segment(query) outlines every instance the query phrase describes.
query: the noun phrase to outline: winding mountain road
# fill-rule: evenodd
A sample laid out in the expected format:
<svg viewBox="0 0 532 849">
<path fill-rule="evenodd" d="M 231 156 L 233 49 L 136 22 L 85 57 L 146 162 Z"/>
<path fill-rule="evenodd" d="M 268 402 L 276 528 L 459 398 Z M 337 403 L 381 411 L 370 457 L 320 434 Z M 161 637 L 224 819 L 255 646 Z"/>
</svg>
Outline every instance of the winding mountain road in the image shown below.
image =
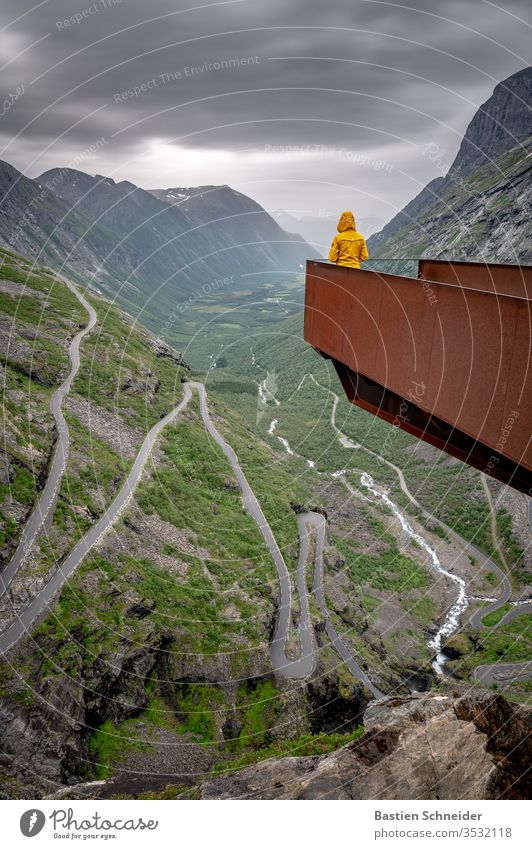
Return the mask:
<svg viewBox="0 0 532 849">
<path fill-rule="evenodd" d="M 238 462 L 237 455 L 213 425 L 208 412 L 205 386 L 200 383 L 192 383 L 199 393 L 201 413 L 206 429 L 225 453 L 236 476 L 243 494 L 245 508 L 255 521 L 271 553 L 278 572 L 280 596 L 276 628 L 270 646 L 270 657 L 275 670 L 289 678 L 305 678 L 312 674 L 316 665 L 315 639 L 310 611 L 307 584 L 307 571 L 309 551 L 309 527 L 316 531 L 316 546 L 313 591 L 325 624 L 325 629 L 333 647 L 343 660 L 354 677 L 363 682 L 377 699 L 385 695 L 374 686 L 332 624 L 326 604 L 323 580 L 324 576 L 323 553 L 326 525 L 324 515 L 309 511 L 298 515 L 299 554 L 295 580 L 300 606 L 298 637 L 300 646 L 298 660 L 289 660 L 286 655 L 286 645 L 288 641 L 291 617 L 291 583 L 289 573 L 272 531 L 252 490 Z"/>
<path fill-rule="evenodd" d="M 531 616 L 532 612 L 532 600 L 528 601 L 515 603 L 511 610 L 507 611 L 501 619 L 493 626 L 491 626 L 491 630 L 493 630 L 512 621 L 516 617 L 525 613 Z"/>
<path fill-rule="evenodd" d="M 286 656 L 292 620 L 292 591 L 290 574 L 271 528 L 232 448 L 213 424 L 207 405 L 207 394 L 204 385 L 198 382 L 184 383 L 184 394 L 180 403 L 150 429 L 145 438 L 127 477 L 115 498 L 107 510 L 70 552 L 46 584 L 8 627 L 0 635 L 0 653 L 6 653 L 23 637 L 28 635 L 40 617 L 52 608 L 61 589 L 92 548 L 112 526 L 131 500 L 146 462 L 161 431 L 186 408 L 192 396 L 192 388 L 198 392 L 203 423 L 207 431 L 226 456 L 236 477 L 242 493 L 244 508 L 254 520 L 272 556 L 277 571 L 279 584 L 279 601 L 275 631 L 270 644 L 270 657 L 274 669 L 286 678 L 303 679 L 311 675 L 316 668 L 316 644 L 310 610 L 307 583 L 307 570 L 309 550 L 309 527 L 313 528 L 317 535 L 313 589 L 331 643 L 356 678 L 362 681 L 377 698 L 383 695 L 370 681 L 332 625 L 327 609 L 323 584 L 323 550 L 326 526 L 324 517 L 316 513 L 308 513 L 298 516 L 299 556 L 295 579 L 300 605 L 300 616 L 296 631 L 299 645 L 296 659 Z M 78 347 L 83 334 L 78 334 L 77 344 L 74 348 L 73 373 L 56 394 L 61 400 L 67 392 L 79 364 Z M 68 443 L 68 434 L 65 424 L 62 457 L 66 465 L 65 447 Z M 53 482 L 56 488 L 62 472 L 59 466 L 55 471 Z M 90 327 L 85 328 L 85 333 L 95 324 L 96 316 L 92 310 Z M 52 510 L 53 500 L 47 499 L 46 516 Z"/>
<path fill-rule="evenodd" d="M 7 566 L 0 574 L 0 597 L 6 592 L 24 562 L 44 523 L 53 510 L 67 463 L 69 451 L 69 432 L 62 410 L 62 403 L 69 391 L 79 368 L 80 359 L 79 350 L 81 341 L 95 325 L 97 320 L 96 312 L 74 285 L 64 277 L 60 278 L 86 310 L 89 317 L 87 325 L 74 336 L 69 345 L 68 352 L 72 367 L 67 377 L 54 393 L 50 402 L 50 409 L 54 419 L 57 432 L 57 438 L 47 480 L 36 505 L 22 532 L 20 540 L 15 552 Z"/>
<path fill-rule="evenodd" d="M 384 695 L 372 683 L 332 624 L 325 598 L 323 553 L 327 520 L 319 513 L 309 512 L 298 515 L 299 553 L 295 582 L 299 599 L 300 613 L 296 631 L 298 646 L 296 659 L 287 655 L 292 621 L 292 587 L 290 574 L 272 530 L 232 448 L 213 424 L 209 413 L 205 386 L 198 382 L 184 383 L 184 395 L 179 404 L 153 426 L 146 435 L 128 475 L 115 498 L 107 510 L 70 552 L 47 583 L 9 626 L 0 635 L 0 654 L 9 651 L 21 637 L 26 636 L 39 618 L 52 607 L 60 590 L 91 549 L 112 526 L 131 500 L 146 462 L 161 431 L 186 408 L 192 396 L 192 388 L 198 392 L 202 420 L 207 431 L 226 456 L 236 477 L 242 493 L 244 508 L 256 523 L 273 559 L 279 581 L 279 601 L 274 634 L 270 644 L 270 659 L 275 670 L 286 678 L 303 679 L 311 675 L 316 668 L 316 644 L 310 611 L 307 578 L 310 532 L 316 534 L 313 581 L 313 591 L 331 644 L 355 678 L 362 681 L 377 699 Z M 52 513 L 68 459 L 69 441 L 68 429 L 61 409 L 64 397 L 69 391 L 79 368 L 79 348 L 81 340 L 96 325 L 97 317 L 93 308 L 66 278 L 61 278 L 88 311 L 89 323 L 71 341 L 68 351 L 72 366 L 69 375 L 53 395 L 50 407 L 56 423 L 58 435 L 48 479 L 37 504 L 24 529 L 15 554 L 0 577 L 0 595 L 6 592 L 46 519 Z M 334 400 L 330 421 L 344 447 L 367 451 L 392 468 L 398 476 L 401 488 L 410 501 L 428 518 L 439 525 L 467 551 L 486 564 L 499 576 L 503 591 L 497 602 L 476 612 L 471 619 L 472 624 L 509 600 L 511 588 L 507 577 L 497 564 L 474 546 L 462 539 L 450 528 L 423 508 L 409 491 L 403 474 L 399 467 L 370 450 L 353 442 L 337 428 L 335 418 L 338 396 L 333 392 Z M 474 671 L 484 676 L 505 674 L 501 664 L 494 667 L 479 667 Z M 525 674 L 524 664 L 510 665 L 518 677 Z"/>
<path fill-rule="evenodd" d="M 485 686 L 489 686 L 495 684 L 519 682 L 528 682 L 532 677 L 532 659 L 531 661 L 519 663 L 506 663 L 503 661 L 499 661 L 493 664 L 488 664 L 476 667 L 474 671 L 474 677 L 477 682 Z"/>
<path fill-rule="evenodd" d="M 187 384 L 184 384 L 184 397 L 178 405 L 148 431 L 131 469 L 119 492 L 107 510 L 74 547 L 47 583 L 17 617 L 0 635 L 0 653 L 5 653 L 15 645 L 20 638 L 27 634 L 40 616 L 52 607 L 58 593 L 89 551 L 110 528 L 130 501 L 155 442 L 162 429 L 173 420 L 187 405 L 191 397 L 191 391 Z"/>
<path fill-rule="evenodd" d="M 270 658 L 275 669 L 287 678 L 307 678 L 315 669 L 315 641 L 311 621 L 305 580 L 298 567 L 296 578 L 300 601 L 300 619 L 298 629 L 299 651 L 297 659 L 289 659 L 286 654 L 286 646 L 290 631 L 292 596 L 290 574 L 273 533 L 239 463 L 235 451 L 225 440 L 213 424 L 208 411 L 206 390 L 203 384 L 196 382 L 190 384 L 198 391 L 202 418 L 208 432 L 225 454 L 233 470 L 242 492 L 244 507 L 256 523 L 271 554 L 278 573 L 279 587 L 279 602 L 277 619 L 273 638 L 270 644 Z"/>
<path fill-rule="evenodd" d="M 286 647 L 290 631 L 292 598 L 290 575 L 273 533 L 255 496 L 241 468 L 236 454 L 213 424 L 209 414 L 205 387 L 199 382 L 184 383 L 184 397 L 177 406 L 154 425 L 146 435 L 129 473 L 117 495 L 107 510 L 74 547 L 46 584 L 8 627 L 0 635 L 0 654 L 9 651 L 23 636 L 27 635 L 38 619 L 52 607 L 60 590 L 91 549 L 111 527 L 129 503 L 157 438 L 164 427 L 173 421 L 187 406 L 192 396 L 192 387 L 198 392 L 203 423 L 211 436 L 227 457 L 241 488 L 244 507 L 257 524 L 272 556 L 278 573 L 280 597 L 275 631 L 270 646 L 271 665 L 286 678 L 306 678 L 314 671 L 316 662 L 314 634 L 311 621 L 304 569 L 299 568 L 296 576 L 300 602 L 300 621 L 297 629 L 299 644 L 298 659 L 287 658 Z M 52 509 L 57 488 L 66 463 L 68 444 L 68 431 L 61 415 L 63 437 L 60 454 L 62 463 L 53 464 L 53 479 L 48 481 L 42 496 L 42 508 L 39 513 L 42 522 Z M 73 357 L 73 371 L 54 396 L 57 400 L 55 409 L 60 411 L 60 402 L 68 390 L 79 365 L 79 342 L 83 334 L 78 334 Z M 33 521 L 25 527 L 25 539 L 35 538 L 40 526 Z M 85 328 L 85 333 L 95 324 L 96 314 L 92 310 L 90 327 Z M 306 568 L 306 557 L 303 550 L 299 560 Z M 11 570 L 11 581 L 17 571 Z"/>
<path fill-rule="evenodd" d="M 316 532 L 316 546 L 314 563 L 313 592 L 325 624 L 325 630 L 333 647 L 340 656 L 353 676 L 364 683 L 376 698 L 383 698 L 385 694 L 375 687 L 367 675 L 354 658 L 350 650 L 332 624 L 326 602 L 324 586 L 324 568 L 323 555 L 326 527 L 326 521 L 324 516 L 315 512 L 305 512 L 297 516 L 300 545 L 298 572 L 302 576 L 302 580 L 306 581 L 306 572 L 309 549 L 309 527 Z"/>
</svg>

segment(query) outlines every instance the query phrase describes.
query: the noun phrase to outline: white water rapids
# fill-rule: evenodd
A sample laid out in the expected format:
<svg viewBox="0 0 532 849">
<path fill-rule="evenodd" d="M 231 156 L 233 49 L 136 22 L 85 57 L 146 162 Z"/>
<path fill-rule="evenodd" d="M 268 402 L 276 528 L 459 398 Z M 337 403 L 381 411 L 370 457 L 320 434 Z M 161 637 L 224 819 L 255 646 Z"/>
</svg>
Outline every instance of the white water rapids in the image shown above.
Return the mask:
<svg viewBox="0 0 532 849">
<path fill-rule="evenodd" d="M 300 455 L 296 454 L 292 449 L 287 439 L 274 433 L 278 423 L 278 419 L 273 419 L 268 430 L 268 434 L 272 436 L 275 435 L 276 437 L 281 443 L 289 455 L 296 456 L 300 457 Z M 313 469 L 316 469 L 315 461 L 307 458 L 301 458 L 304 459 L 309 467 Z M 316 472 L 321 476 L 321 472 Z"/>
<path fill-rule="evenodd" d="M 444 675 L 444 665 L 447 659 L 442 650 L 442 642 L 444 638 L 449 636 L 458 628 L 460 616 L 469 604 L 466 595 L 466 582 L 458 576 L 451 573 L 443 567 L 437 554 L 420 534 L 416 533 L 408 521 L 394 502 L 385 494 L 376 489 L 374 482 L 370 475 L 364 471 L 361 475 L 361 484 L 376 497 L 382 500 L 392 511 L 396 516 L 406 534 L 416 541 L 416 543 L 428 553 L 437 572 L 454 582 L 459 588 L 458 597 L 448 612 L 446 617 L 436 634 L 428 643 L 429 647 L 435 650 L 436 656 L 432 664 L 435 672 L 439 675 Z"/>
<path fill-rule="evenodd" d="M 268 430 L 268 435 L 275 435 L 277 439 L 281 442 L 287 453 L 293 456 L 295 455 L 289 444 L 288 440 L 274 433 L 278 423 L 278 419 L 273 419 Z"/>
<path fill-rule="evenodd" d="M 257 384 L 258 386 L 259 400 L 262 405 L 266 406 L 270 401 L 274 402 L 275 406 L 280 407 L 280 402 L 275 396 L 269 388 L 267 384 L 270 376 L 268 371 L 265 379 Z"/>
</svg>

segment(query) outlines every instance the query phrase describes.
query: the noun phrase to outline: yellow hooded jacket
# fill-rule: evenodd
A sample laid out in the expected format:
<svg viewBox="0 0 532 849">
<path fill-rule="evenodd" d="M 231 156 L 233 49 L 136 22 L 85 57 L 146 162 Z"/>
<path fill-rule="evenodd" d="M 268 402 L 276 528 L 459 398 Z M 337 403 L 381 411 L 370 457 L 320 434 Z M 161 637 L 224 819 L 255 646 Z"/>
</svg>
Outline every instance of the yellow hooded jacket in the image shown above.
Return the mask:
<svg viewBox="0 0 532 849">
<path fill-rule="evenodd" d="M 338 265 L 356 268 L 360 268 L 360 263 L 368 259 L 368 254 L 365 239 L 355 228 L 355 220 L 352 211 L 344 211 L 341 215 L 337 226 L 338 234 L 334 237 L 329 254 L 328 259 Z"/>
</svg>

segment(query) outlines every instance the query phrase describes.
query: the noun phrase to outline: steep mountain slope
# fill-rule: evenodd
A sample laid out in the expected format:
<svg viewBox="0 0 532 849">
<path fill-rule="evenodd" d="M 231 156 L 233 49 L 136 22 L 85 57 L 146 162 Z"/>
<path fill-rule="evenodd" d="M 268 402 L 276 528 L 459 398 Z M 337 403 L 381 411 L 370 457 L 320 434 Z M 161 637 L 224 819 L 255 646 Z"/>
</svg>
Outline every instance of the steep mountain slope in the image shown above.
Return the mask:
<svg viewBox="0 0 532 849">
<path fill-rule="evenodd" d="M 529 212 L 532 195 L 532 138 L 530 130 L 530 117 L 532 106 L 532 68 L 528 67 L 497 85 L 493 94 L 474 116 L 467 130 L 457 155 L 448 172 L 434 180 L 377 234 L 368 241 L 370 257 L 417 257 L 469 259 L 515 263 L 532 261 L 532 228 Z M 440 168 L 441 152 L 437 144 L 427 145 L 425 153 Z"/>
<path fill-rule="evenodd" d="M 285 233 L 261 207 L 249 198 L 222 186 L 216 201 L 211 199 L 212 192 L 198 194 L 187 210 L 164 201 L 126 181 L 118 183 L 107 177 L 90 175 L 68 168 L 54 169 L 31 181 L 5 162 L 0 167 L 0 188 L 2 195 L 0 222 L 0 240 L 5 246 L 61 268 L 65 263 L 79 281 L 114 299 L 159 334 L 183 347 L 212 316 L 213 305 L 220 304 L 215 313 L 240 303 L 233 293 L 245 288 L 253 305 L 246 315 L 247 322 L 259 322 L 264 318 L 263 301 L 301 269 L 305 259 L 314 252 L 300 237 Z"/>
<path fill-rule="evenodd" d="M 310 611 L 317 645 L 315 671 L 302 682 L 274 673 L 269 650 L 278 600 L 278 581 L 272 560 L 254 521 L 243 508 L 240 489 L 224 454 L 206 433 L 194 398 L 180 417 L 166 426 L 126 508 L 108 533 L 96 541 L 52 605 L 0 663 L 0 746 L 4 793 L 9 796 L 50 795 L 77 781 L 107 777 L 105 792 L 125 794 L 179 792 L 208 774 L 274 754 L 322 754 L 352 739 L 371 695 L 338 659 L 313 598 Z M 308 506 L 326 512 L 325 587 L 329 618 L 370 678 L 385 692 L 407 693 L 410 686 L 425 686 L 432 678 L 428 638 L 453 598 L 453 589 L 434 575 L 422 551 L 380 500 L 346 496 L 345 484 L 328 473 L 343 459 L 329 437 L 331 456 L 324 450 L 317 469 L 283 448 L 267 426 L 270 402 L 291 439 L 290 420 L 272 401 L 258 407 L 254 381 L 228 379 L 220 368 L 220 386 L 207 385 L 211 417 L 238 457 L 293 576 L 298 558 L 297 512 Z M 56 506 L 1 603 L 2 632 L 38 593 L 75 545 L 108 509 L 129 472 L 146 432 L 183 397 L 184 366 L 180 357 L 102 297 L 88 296 L 98 321 L 81 343 L 81 365 L 64 406 L 71 446 Z M 4 473 L 0 503 L 5 562 L 9 559 L 23 524 L 41 491 L 54 441 L 47 408 L 53 386 L 65 376 L 65 345 L 87 318 L 61 279 L 15 255 L 2 251 L 2 313 L 9 323 L 13 346 L 6 350 L 4 366 Z M 258 413 L 267 442 L 256 436 L 238 410 Z M 470 570 L 472 591 L 485 592 L 482 575 L 475 579 L 469 563 L 455 560 L 456 568 Z M 25 339 L 35 344 L 35 369 L 20 366 L 31 361 L 31 352 L 19 346 Z M 518 662 L 529 643 L 515 640 L 511 659 Z M 294 608 L 288 651 L 297 651 L 293 636 L 299 614 Z M 49 363 L 37 351 L 53 338 Z M 24 434 L 17 456 L 13 450 L 19 430 Z M 453 546 L 442 540 L 440 547 L 450 558 Z M 509 682 L 506 687 L 519 698 L 523 691 Z M 293 379 L 303 363 L 293 363 Z M 498 632 L 505 648 L 504 625 Z M 479 641 L 476 658 L 484 658 Z"/>
<path fill-rule="evenodd" d="M 2 527 L 0 534 L 0 565 L 4 565 L 13 553 L 15 543 L 34 503 L 36 488 L 41 489 L 46 478 L 55 437 L 55 424 L 49 408 L 52 393 L 68 372 L 67 344 L 86 318 L 79 302 L 64 286 L 54 286 L 52 276 L 45 273 L 31 274 L 27 265 L 14 255 L 2 253 L 0 268 L 0 326 L 2 401 L 2 434 L 0 488 Z"/>
<path fill-rule="evenodd" d="M 294 268 L 294 247 L 299 249 L 303 244 L 306 252 L 308 248 L 302 237 L 293 232 L 287 232 L 256 202 L 249 197 L 225 185 L 188 188 L 172 188 L 161 190 L 151 190 L 151 194 L 159 200 L 179 208 L 192 226 L 199 228 L 214 224 L 236 244 L 242 244 L 254 252 L 257 244 L 261 244 L 261 250 L 278 266 L 280 257 L 284 256 L 287 269 Z"/>
<path fill-rule="evenodd" d="M 517 72 L 496 86 L 492 95 L 478 110 L 466 131 L 457 156 L 451 168 L 451 172 L 472 173 L 483 165 L 487 165 L 504 153 L 527 141 L 530 136 L 530 108 L 532 104 L 532 67 L 527 67 Z"/>
<path fill-rule="evenodd" d="M 87 221 L 76 209 L 69 212 L 68 206 L 50 190 L 37 181 L 27 178 L 7 162 L 0 162 L 0 242 L 6 247 L 31 257 L 39 257 L 40 261 L 53 263 L 57 267 L 61 267 L 70 257 L 73 265 L 90 270 L 91 275 L 100 267 L 103 257 L 96 245 L 104 243 L 106 235 L 96 223 Z M 82 239 L 93 223 L 90 239 Z"/>
<path fill-rule="evenodd" d="M 326 640 L 320 638 L 317 670 L 304 684 L 274 675 L 269 654 L 278 594 L 277 575 L 257 526 L 243 508 L 239 488 L 225 456 L 208 437 L 195 400 L 175 422 L 167 426 L 124 513 L 90 551 L 44 617 L 0 662 L 0 743 L 3 792 L 9 796 L 48 795 L 69 782 L 111 774 L 128 794 L 196 780 L 214 764 L 276 745 L 285 753 L 292 746 L 326 751 L 348 740 L 370 695 L 352 678 Z M 66 554 L 102 516 L 122 486 L 147 431 L 184 396 L 180 380 L 185 374 L 181 357 L 104 299 L 89 295 L 99 321 L 81 344 L 81 366 L 64 406 L 71 447 L 55 508 L 1 602 L 1 633 L 65 561 Z M 66 344 L 87 318 L 60 278 L 12 253 L 2 252 L 2 310 L 13 344 L 4 353 L 4 445 L 0 505 L 4 564 L 9 560 L 22 528 L 43 486 L 54 442 L 48 406 L 52 390 L 67 371 Z M 233 447 L 292 571 L 297 559 L 297 522 L 291 504 L 312 498 L 312 504 L 325 508 L 326 500 L 299 478 L 306 466 L 299 460 L 286 465 L 266 444 L 254 438 L 242 419 L 218 398 L 210 396 L 210 416 Z M 375 650 L 368 657 L 376 667 L 371 671 L 389 687 L 402 686 L 399 674 L 384 666 Z M 359 516 L 357 522 L 369 532 L 368 518 Z M 50 356 L 38 354 L 44 344 Z"/>
<path fill-rule="evenodd" d="M 267 760 L 227 776 L 214 778 L 201 786 L 201 799 L 368 799 L 377 800 L 408 799 L 527 799 L 529 762 L 532 755 L 529 730 L 531 715 L 530 709 L 517 708 L 495 694 L 469 694 L 457 698 L 413 695 L 409 698 L 385 700 L 371 705 L 364 715 L 365 734 L 338 751 L 319 757 L 296 757 Z"/>
</svg>

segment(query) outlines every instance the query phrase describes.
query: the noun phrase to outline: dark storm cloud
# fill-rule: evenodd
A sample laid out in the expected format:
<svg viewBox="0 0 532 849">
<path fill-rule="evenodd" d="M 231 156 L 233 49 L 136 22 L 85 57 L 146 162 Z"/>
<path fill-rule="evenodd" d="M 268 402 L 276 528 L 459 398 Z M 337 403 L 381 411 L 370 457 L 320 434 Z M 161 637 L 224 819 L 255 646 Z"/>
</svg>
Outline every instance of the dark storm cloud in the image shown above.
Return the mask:
<svg viewBox="0 0 532 849">
<path fill-rule="evenodd" d="M 517 18 L 528 19 L 527 3 L 513 0 L 502 9 L 481 0 L 443 3 L 418 1 L 419 12 L 396 3 L 299 0 L 249 0 L 232 3 L 185 2 L 126 0 L 51 0 L 24 14 L 32 5 L 18 0 L 3 0 L 1 14 L 0 65 L 9 62 L 3 73 L 3 96 L 23 86 L 25 92 L 2 117 L 0 140 L 4 157 L 33 176 L 51 165 L 71 162 L 103 136 L 106 141 L 85 169 L 110 171 L 159 142 L 202 155 L 211 151 L 232 152 L 315 145 L 369 152 L 375 150 L 411 176 L 387 185 L 390 196 L 415 194 L 416 184 L 434 175 L 418 150 L 424 142 L 438 140 L 450 157 L 477 105 L 488 97 L 496 82 L 529 63 L 529 31 Z M 303 181 L 306 166 L 311 177 L 318 167 L 295 154 L 292 169 L 282 162 L 260 163 L 268 179 L 292 173 Z M 250 178 L 253 169 L 244 152 L 240 161 L 227 163 L 217 181 L 232 182 Z M 328 157 L 318 163 L 323 182 L 338 182 L 338 162 Z M 129 177 L 150 185 L 149 159 L 132 162 Z M 176 163 L 175 174 L 162 184 L 191 182 Z M 377 196 L 383 191 L 373 173 Z"/>
</svg>

